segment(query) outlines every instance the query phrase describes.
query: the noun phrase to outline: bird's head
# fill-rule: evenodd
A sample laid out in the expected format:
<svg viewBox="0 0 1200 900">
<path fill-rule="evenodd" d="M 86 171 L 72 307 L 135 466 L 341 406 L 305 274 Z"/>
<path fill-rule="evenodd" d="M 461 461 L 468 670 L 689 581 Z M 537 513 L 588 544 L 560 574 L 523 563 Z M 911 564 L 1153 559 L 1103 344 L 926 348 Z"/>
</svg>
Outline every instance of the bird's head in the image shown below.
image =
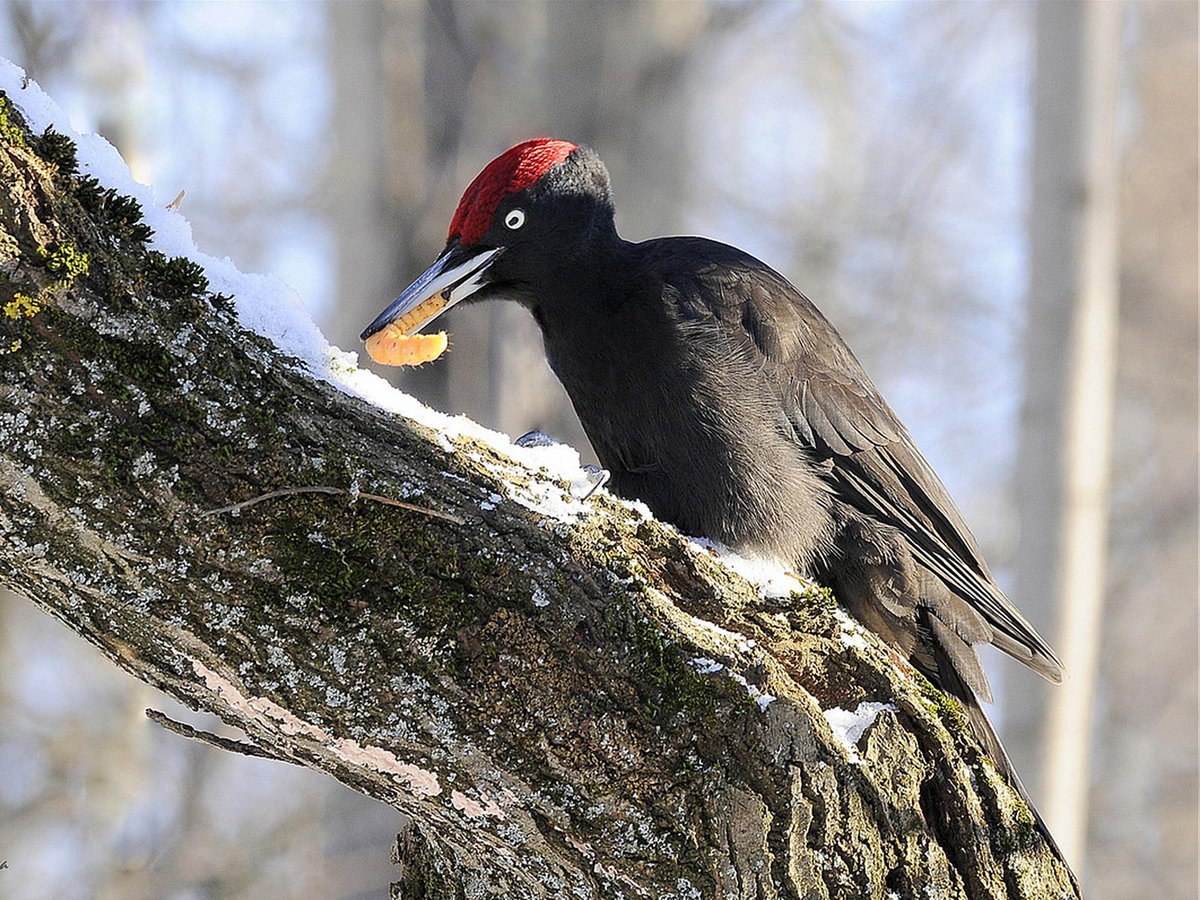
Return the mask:
<svg viewBox="0 0 1200 900">
<path fill-rule="evenodd" d="M 414 334 L 451 306 L 460 302 L 503 297 L 531 303 L 537 286 L 566 261 L 587 249 L 593 236 L 612 234 L 613 208 L 607 171 L 593 150 L 563 140 L 536 139 L 516 145 L 490 162 L 466 189 L 451 220 L 446 246 L 431 266 L 407 288 L 361 333 L 363 341 L 396 321 L 406 334 Z"/>
</svg>

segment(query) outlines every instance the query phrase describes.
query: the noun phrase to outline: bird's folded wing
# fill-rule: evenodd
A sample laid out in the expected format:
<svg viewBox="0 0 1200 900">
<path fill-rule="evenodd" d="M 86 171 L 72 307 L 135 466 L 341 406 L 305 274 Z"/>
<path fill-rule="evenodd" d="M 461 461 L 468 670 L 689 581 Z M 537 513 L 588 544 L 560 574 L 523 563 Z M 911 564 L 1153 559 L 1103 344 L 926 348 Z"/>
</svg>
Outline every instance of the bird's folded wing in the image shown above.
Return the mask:
<svg viewBox="0 0 1200 900">
<path fill-rule="evenodd" d="M 711 267 L 689 274 L 706 288 L 679 293 L 694 299 L 684 315 L 714 318 L 734 346 L 755 357 L 754 364 L 775 392 L 799 443 L 818 461 L 828 461 L 834 489 L 846 502 L 903 532 L 916 559 L 983 615 L 995 631 L 994 643 L 1052 680 L 1061 680 L 1061 666 L 1050 647 L 996 586 L 969 529 L 950 496 L 842 339 L 812 303 L 783 277 L 753 258 L 734 250 L 729 259 L 721 258 Z"/>
</svg>

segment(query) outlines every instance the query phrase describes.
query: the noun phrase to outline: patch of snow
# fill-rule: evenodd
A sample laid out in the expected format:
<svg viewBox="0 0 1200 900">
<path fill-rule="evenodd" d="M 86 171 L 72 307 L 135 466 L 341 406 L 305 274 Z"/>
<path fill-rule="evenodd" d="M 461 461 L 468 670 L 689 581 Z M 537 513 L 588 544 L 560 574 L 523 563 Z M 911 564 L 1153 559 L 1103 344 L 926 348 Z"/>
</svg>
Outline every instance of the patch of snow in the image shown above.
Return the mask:
<svg viewBox="0 0 1200 900">
<path fill-rule="evenodd" d="M 567 523 L 575 522 L 588 511 L 588 507 L 580 498 L 590 485 L 583 470 L 579 468 L 578 473 L 580 477 L 567 479 L 569 483 L 569 489 L 564 490 L 557 481 L 531 480 L 523 485 L 506 483 L 505 487 L 510 498 L 531 510 L 548 518 Z"/>
<path fill-rule="evenodd" d="M 740 684 L 755 701 L 761 711 L 765 712 L 768 706 L 778 698 L 772 694 L 766 693 L 751 683 L 743 676 L 717 661 L 706 657 L 696 657 L 687 662 L 700 675 L 714 674 L 723 670 L 727 671 L 730 678 Z"/>
<path fill-rule="evenodd" d="M 589 488 L 591 484 L 586 473 L 582 471 L 578 451 L 566 444 L 557 443 L 541 446 L 532 446 L 522 447 L 514 444 L 505 436 L 490 432 L 491 437 L 502 438 L 499 442 L 485 441 L 505 455 L 535 470 L 542 468 L 555 477 L 570 482 L 578 481 Z"/>
<path fill-rule="evenodd" d="M 616 498 L 620 503 L 643 520 L 650 520 L 654 518 L 653 513 L 645 503 L 641 501 Z"/>
<path fill-rule="evenodd" d="M 896 707 L 889 703 L 863 701 L 852 711 L 836 707 L 822 712 L 835 736 L 845 748 L 852 763 L 862 763 L 857 747 L 858 741 L 873 724 L 880 713 L 885 710 L 895 711 Z"/>
<path fill-rule="evenodd" d="M 694 625 L 730 641 L 742 652 L 748 652 L 756 646 L 756 642 L 739 633 L 733 632 L 697 616 L 693 616 L 689 619 Z"/>
<path fill-rule="evenodd" d="M 704 538 L 692 537 L 688 540 L 696 549 L 715 555 L 719 561 L 756 586 L 764 599 L 782 599 L 805 590 L 807 586 L 789 566 L 777 560 L 740 554 L 718 542 Z"/>
<path fill-rule="evenodd" d="M 868 645 L 863 626 L 842 609 L 839 607 L 834 609 L 834 615 L 839 624 L 839 640 L 845 647 L 858 649 L 864 651 L 868 649 Z"/>
<path fill-rule="evenodd" d="M 866 650 L 868 645 L 864 636 L 860 633 L 854 633 L 843 630 L 839 632 L 839 640 L 845 647 Z"/>
</svg>

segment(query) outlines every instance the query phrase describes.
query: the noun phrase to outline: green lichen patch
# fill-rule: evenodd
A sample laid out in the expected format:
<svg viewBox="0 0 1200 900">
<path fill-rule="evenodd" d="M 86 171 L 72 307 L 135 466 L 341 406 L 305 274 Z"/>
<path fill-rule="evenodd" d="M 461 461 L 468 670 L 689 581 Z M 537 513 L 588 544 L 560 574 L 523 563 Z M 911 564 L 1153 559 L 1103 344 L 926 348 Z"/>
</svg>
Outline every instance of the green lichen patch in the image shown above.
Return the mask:
<svg viewBox="0 0 1200 900">
<path fill-rule="evenodd" d="M 90 263 L 89 254 L 80 250 L 71 242 L 55 243 L 37 249 L 37 254 L 45 269 L 58 281 L 69 285 L 76 278 L 88 272 Z"/>
<path fill-rule="evenodd" d="M 19 147 L 28 147 L 26 136 L 28 129 L 23 116 L 12 103 L 5 92 L 0 91 L 0 138 L 4 141 Z"/>
<path fill-rule="evenodd" d="M 77 278 L 89 270 L 89 256 L 70 242 L 54 242 L 36 248 L 34 253 L 35 261 L 47 275 L 43 276 L 31 268 L 26 269 L 26 278 L 0 283 L 0 325 L 19 329 L 18 335 L 9 331 L 0 338 L 8 344 L 10 353 L 21 346 L 25 337 L 23 323 L 55 305 L 62 294 L 73 286 Z"/>
<path fill-rule="evenodd" d="M 961 742 L 969 736 L 971 732 L 969 719 L 965 710 L 960 702 L 948 693 L 936 687 L 919 673 L 914 673 L 913 683 L 916 687 L 923 705 L 940 720 L 947 730 Z"/>
<path fill-rule="evenodd" d="M 43 312 L 51 296 L 51 290 L 37 290 L 36 286 L 28 283 L 0 282 L 0 355 L 8 356 L 17 353 L 25 346 L 26 338 L 31 337 L 30 321 Z"/>
<path fill-rule="evenodd" d="M 643 697 L 645 714 L 652 720 L 661 721 L 670 720 L 682 715 L 688 718 L 705 720 L 713 714 L 716 704 L 713 679 L 700 675 L 692 666 L 688 666 L 682 646 L 667 637 L 659 625 L 634 613 L 628 617 L 629 633 L 633 640 L 642 671 L 648 676 L 647 681 L 654 688 Z"/>
<path fill-rule="evenodd" d="M 462 555 L 456 540 L 438 523 L 415 513 L 365 499 L 354 500 L 344 495 L 308 494 L 282 497 L 246 510 L 223 524 L 256 555 L 271 559 L 284 576 L 281 593 L 304 600 L 297 612 L 334 626 L 360 620 L 367 609 L 387 623 L 379 633 L 385 642 L 399 630 L 402 635 L 387 654 L 402 653 L 408 665 L 414 664 L 408 644 L 414 637 L 424 643 L 421 655 L 425 667 L 453 666 L 452 651 L 456 629 L 484 620 L 504 594 L 487 583 L 504 581 L 490 560 Z M 342 484 L 333 470 L 320 473 L 322 482 Z"/>
<path fill-rule="evenodd" d="M 813 583 L 800 593 L 791 594 L 791 598 L 798 598 L 805 607 L 832 612 L 839 605 L 835 595 L 831 588 Z"/>
<path fill-rule="evenodd" d="M 41 305 L 37 300 L 20 291 L 16 291 L 10 300 L 3 304 L 2 310 L 5 318 L 12 319 L 30 318 L 41 311 Z"/>
<path fill-rule="evenodd" d="M 980 755 L 975 765 L 980 791 L 989 802 L 984 807 L 994 814 L 990 833 L 993 846 L 997 853 L 1004 856 L 1029 850 L 1036 846 L 1039 840 L 1036 817 L 1014 788 L 1008 784 L 993 761 L 985 755 Z"/>
</svg>

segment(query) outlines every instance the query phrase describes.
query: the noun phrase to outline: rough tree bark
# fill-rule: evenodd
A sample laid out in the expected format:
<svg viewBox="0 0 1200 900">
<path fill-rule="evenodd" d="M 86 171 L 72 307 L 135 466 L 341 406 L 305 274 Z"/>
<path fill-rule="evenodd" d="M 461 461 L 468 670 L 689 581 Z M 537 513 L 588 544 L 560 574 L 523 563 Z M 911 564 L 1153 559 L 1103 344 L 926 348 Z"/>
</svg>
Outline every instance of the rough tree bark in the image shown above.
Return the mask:
<svg viewBox="0 0 1200 900">
<path fill-rule="evenodd" d="M 569 489 L 469 438 L 443 436 L 342 393 L 240 326 L 226 298 L 211 294 L 193 263 L 148 251 L 135 204 L 73 174 L 73 146 L 61 136 L 30 134 L 10 100 L 0 98 L 0 302 L 4 332 L 0 356 L 0 581 L 47 609 L 125 669 L 193 707 L 214 711 L 265 754 L 318 769 L 412 816 L 412 828 L 397 841 L 399 897 L 1074 897 L 1068 874 L 1034 829 L 1030 815 L 969 737 L 959 710 L 843 615 L 820 589 L 772 600 L 676 533 L 601 494 L 564 522 L 521 498 L 561 495 Z M 824 710 L 868 711 L 882 705 L 864 732 L 839 741 Z M 343 492 L 284 492 L 233 512 L 211 512 L 270 491 L 323 486 Z M 380 502 L 367 494 L 395 498 L 457 520 Z"/>
</svg>

